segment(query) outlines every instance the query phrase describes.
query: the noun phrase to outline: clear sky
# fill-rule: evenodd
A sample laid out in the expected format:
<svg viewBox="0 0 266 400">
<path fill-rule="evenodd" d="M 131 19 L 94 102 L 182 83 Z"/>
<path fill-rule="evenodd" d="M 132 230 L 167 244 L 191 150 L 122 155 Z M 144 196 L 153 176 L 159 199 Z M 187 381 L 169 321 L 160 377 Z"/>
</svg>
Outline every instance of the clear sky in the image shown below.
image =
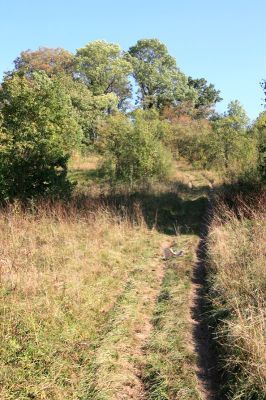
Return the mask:
<svg viewBox="0 0 266 400">
<path fill-rule="evenodd" d="M 176 57 L 179 66 L 188 76 L 205 78 L 219 89 L 224 100 L 218 107 L 218 111 L 224 111 L 229 101 L 233 99 L 239 99 L 246 109 L 249 116 L 253 119 L 263 110 L 263 93 L 259 82 L 266 77 L 266 31 L 265 26 L 266 0 L 137 0 L 131 1 L 111 0 L 0 0 L 0 78 L 3 72 L 12 68 L 12 62 L 22 50 L 30 49 L 34 50 L 40 46 L 55 47 L 63 47 L 73 52 L 90 41 L 97 39 L 104 39 L 108 41 L 119 43 L 125 51 L 140 38 L 158 38 L 166 44 L 171 54 Z"/>
</svg>

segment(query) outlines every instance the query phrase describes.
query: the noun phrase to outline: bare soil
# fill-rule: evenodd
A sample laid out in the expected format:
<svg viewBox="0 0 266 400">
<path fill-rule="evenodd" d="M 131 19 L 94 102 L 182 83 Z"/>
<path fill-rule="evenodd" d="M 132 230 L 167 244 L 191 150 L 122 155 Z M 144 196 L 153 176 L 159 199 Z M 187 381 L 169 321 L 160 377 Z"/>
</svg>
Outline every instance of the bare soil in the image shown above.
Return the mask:
<svg viewBox="0 0 266 400">
<path fill-rule="evenodd" d="M 192 340 L 194 349 L 197 356 L 197 367 L 196 372 L 200 391 L 204 400 L 223 400 L 219 394 L 219 388 L 221 384 L 221 378 L 218 366 L 218 357 L 215 349 L 213 337 L 213 328 L 209 325 L 207 315 L 208 304 L 206 294 L 207 287 L 206 264 L 206 240 L 208 232 L 208 225 L 206 221 L 202 226 L 200 239 L 197 251 L 197 261 L 194 266 L 192 279 L 191 298 L 191 305 L 190 309 L 193 326 Z M 211 203 L 210 201 L 207 211 L 208 217 L 211 215 Z"/>
</svg>

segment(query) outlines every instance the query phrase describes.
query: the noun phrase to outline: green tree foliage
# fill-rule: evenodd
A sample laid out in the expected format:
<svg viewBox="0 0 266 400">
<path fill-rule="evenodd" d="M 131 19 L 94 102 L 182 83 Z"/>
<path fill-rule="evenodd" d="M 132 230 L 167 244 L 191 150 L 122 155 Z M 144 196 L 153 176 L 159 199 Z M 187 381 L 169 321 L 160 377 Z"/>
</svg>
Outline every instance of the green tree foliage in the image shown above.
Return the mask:
<svg viewBox="0 0 266 400">
<path fill-rule="evenodd" d="M 246 171 L 252 166 L 256 165 L 257 157 L 257 141 L 255 135 L 252 135 L 251 131 L 247 129 L 249 120 L 244 109 L 240 103 L 236 100 L 229 103 L 226 113 L 218 118 L 213 122 L 214 136 L 214 140 L 212 145 L 216 165 L 219 166 L 225 170 L 227 174 L 235 176 L 240 175 Z"/>
<path fill-rule="evenodd" d="M 249 123 L 249 119 L 244 108 L 238 100 L 234 100 L 229 103 L 227 109 L 227 113 L 224 114 L 225 119 L 230 127 L 231 127 L 237 130 L 245 129 Z"/>
<path fill-rule="evenodd" d="M 188 85 L 196 90 L 197 94 L 197 98 L 194 105 L 197 110 L 198 110 L 197 117 L 206 117 L 209 115 L 216 103 L 221 101 L 222 99 L 220 96 L 220 91 L 215 89 L 214 84 L 208 84 L 204 78 L 198 79 L 192 79 L 190 76 L 188 79 Z"/>
<path fill-rule="evenodd" d="M 196 99 L 196 91 L 188 85 L 188 79 L 180 70 L 177 66 L 175 58 L 170 55 L 165 45 L 157 39 L 142 39 L 129 49 L 129 52 L 134 70 L 133 74 L 139 88 L 139 100 L 144 109 L 148 109 L 154 107 L 161 109 L 166 105 L 172 104 L 176 104 L 181 101 L 186 100 Z"/>
<path fill-rule="evenodd" d="M 213 168 L 235 175 L 246 170 L 249 164 L 255 165 L 257 156 L 261 173 L 265 180 L 265 114 L 261 115 L 252 128 L 248 127 L 249 122 L 244 109 L 238 101 L 231 102 L 223 115 L 213 114 L 213 107 L 220 99 L 220 92 L 205 80 L 188 78 L 178 67 L 175 59 L 169 53 L 165 45 L 156 39 L 141 39 L 126 54 L 118 45 L 99 40 L 90 43 L 78 50 L 75 56 L 63 49 L 40 48 L 35 51 L 23 51 L 15 61 L 14 71 L 7 73 L 0 89 L 0 184 L 2 196 L 9 198 L 17 196 L 26 197 L 41 193 L 51 193 L 66 177 L 67 159 L 73 150 L 84 148 L 102 151 L 109 164 L 109 172 L 114 179 L 130 183 L 145 182 L 151 179 L 166 178 L 169 174 L 171 163 L 170 151 L 174 157 L 183 156 L 198 167 Z M 132 74 L 138 87 L 138 109 L 129 115 L 128 103 L 132 95 Z M 265 81 L 262 85 L 265 91 Z"/>
<path fill-rule="evenodd" d="M 77 51 L 76 58 L 77 68 L 84 83 L 85 82 L 93 94 L 97 96 L 112 93 L 116 94 L 119 99 L 120 107 L 129 98 L 131 97 L 131 87 L 129 79 L 129 76 L 132 71 L 131 63 L 127 60 L 119 45 L 98 40 L 88 44 Z"/>
<path fill-rule="evenodd" d="M 114 93 L 110 93 L 101 95 L 94 95 L 91 91 L 82 81 L 73 79 L 72 77 L 64 74 L 65 75 L 59 75 L 57 78 L 66 95 L 70 97 L 72 105 L 76 112 L 77 121 L 82 129 L 83 134 L 83 138 L 82 142 L 87 145 L 93 144 L 98 138 L 98 126 L 100 122 L 106 120 L 109 114 L 117 110 L 118 102 L 119 101 L 117 97 Z"/>
<path fill-rule="evenodd" d="M 211 124 L 207 119 L 194 118 L 190 115 L 183 113 L 183 111 L 180 107 L 171 108 L 173 107 L 164 110 L 164 116 L 171 124 L 171 128 L 172 132 L 171 136 L 171 148 L 173 153 L 175 148 L 177 153 L 176 156 L 180 156 L 186 159 L 196 167 L 209 168 L 212 160 L 211 153 L 211 136 L 213 133 Z"/>
<path fill-rule="evenodd" d="M 66 177 L 67 159 L 72 150 L 80 145 L 82 133 L 76 120 L 76 115 L 71 103 L 70 97 L 66 95 L 59 82 L 50 78 L 44 73 L 35 72 L 30 79 L 16 75 L 11 78 L 6 78 L 2 85 L 0 92 L 0 107 L 2 115 L 2 123 L 0 147 L 1 175 L 4 185 L 1 189 L 2 195 L 8 198 L 19 197 L 30 197 L 41 194 L 52 194 L 61 189 Z"/>
<path fill-rule="evenodd" d="M 261 178 L 265 183 L 266 181 L 266 112 L 262 112 L 257 119 L 254 124 L 253 129 L 257 135 L 258 141 L 258 168 Z"/>
<path fill-rule="evenodd" d="M 172 136 L 173 144 L 178 149 L 178 154 L 184 157 L 196 167 L 205 168 L 214 168 L 231 178 L 236 178 L 249 170 L 252 166 L 255 167 L 257 159 L 257 136 L 247 129 L 248 119 L 245 111 L 238 101 L 229 103 L 227 112 L 222 115 L 217 115 L 213 122 L 205 118 L 195 118 L 192 110 L 191 115 L 186 114 L 185 109 L 181 107 L 177 107 L 165 109 L 163 115 L 171 123 L 173 134 Z"/>
<path fill-rule="evenodd" d="M 31 80 L 33 72 L 43 72 L 55 80 L 65 93 L 65 95 L 70 97 L 73 106 L 76 111 L 77 120 L 83 132 L 83 142 L 87 144 L 93 143 L 97 137 L 97 125 L 99 120 L 104 119 L 106 115 L 117 109 L 119 99 L 114 93 L 110 93 L 98 95 L 94 95 L 87 85 L 79 79 L 77 79 L 76 63 L 72 54 L 65 50 L 60 48 L 40 48 L 36 51 L 26 50 L 14 61 L 15 65 L 15 69 L 6 75 L 10 77 L 15 75 L 24 76 Z"/>
<path fill-rule="evenodd" d="M 165 123 L 160 121 L 156 115 L 138 110 L 131 120 L 120 114 L 110 117 L 108 123 L 103 124 L 101 128 L 101 134 L 102 140 L 100 144 L 103 151 L 107 158 L 109 167 L 109 171 L 112 171 L 113 179 L 129 183 L 132 187 L 134 183 L 146 183 L 152 179 L 168 179 L 171 173 L 172 162 L 170 153 L 162 141 L 164 134 Z"/>
</svg>

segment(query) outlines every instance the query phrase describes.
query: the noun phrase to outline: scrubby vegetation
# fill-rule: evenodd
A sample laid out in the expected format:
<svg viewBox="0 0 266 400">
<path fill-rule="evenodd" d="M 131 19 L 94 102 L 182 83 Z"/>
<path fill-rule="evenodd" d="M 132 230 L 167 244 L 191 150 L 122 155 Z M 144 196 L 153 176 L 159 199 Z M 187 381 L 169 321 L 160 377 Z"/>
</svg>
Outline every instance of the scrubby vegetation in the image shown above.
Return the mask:
<svg viewBox="0 0 266 400">
<path fill-rule="evenodd" d="M 218 91 L 203 78 L 195 79 L 188 77 L 181 71 L 163 43 L 156 39 L 144 39 L 139 41 L 126 52 L 118 45 L 101 41 L 93 41 L 73 54 L 63 49 L 40 48 L 36 51 L 23 51 L 15 61 L 13 70 L 6 73 L 0 89 L 1 162 L 0 179 L 0 192 L 3 200 L 44 196 L 61 196 L 69 192 L 71 188 L 66 178 L 69 157 L 75 152 L 100 153 L 104 161 L 104 171 L 114 186 L 118 182 L 129 183 L 131 188 L 137 185 L 171 177 L 175 159 L 184 157 L 196 168 L 214 169 L 228 179 L 238 179 L 240 175 L 256 181 L 264 178 L 265 118 L 262 114 L 254 125 L 250 125 L 244 109 L 238 101 L 231 102 L 226 113 L 222 115 L 215 114 L 214 107 L 221 98 Z M 131 104 L 133 96 L 137 97 L 136 105 Z M 132 80 L 138 92 L 133 91 Z"/>
</svg>

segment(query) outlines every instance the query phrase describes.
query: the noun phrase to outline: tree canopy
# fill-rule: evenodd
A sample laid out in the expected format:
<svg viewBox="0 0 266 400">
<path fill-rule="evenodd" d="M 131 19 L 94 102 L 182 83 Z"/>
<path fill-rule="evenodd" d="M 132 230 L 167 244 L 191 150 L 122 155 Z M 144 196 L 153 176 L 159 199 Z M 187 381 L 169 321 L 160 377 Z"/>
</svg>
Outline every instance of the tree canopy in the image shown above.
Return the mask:
<svg viewBox="0 0 266 400">
<path fill-rule="evenodd" d="M 21 52 L 20 56 L 14 61 L 15 67 L 15 71 L 18 72 L 23 73 L 29 76 L 35 71 L 41 71 L 45 72 L 49 76 L 56 75 L 60 73 L 69 73 L 73 71 L 74 56 L 69 52 L 62 48 L 52 48 L 40 47 L 38 50 L 34 51 L 29 50 Z"/>
<path fill-rule="evenodd" d="M 131 57 L 133 68 L 133 74 L 139 88 L 139 101 L 143 108 L 150 108 L 155 107 L 159 109 L 170 104 L 176 104 L 184 100 L 194 100 L 197 95 L 195 90 L 189 86 L 187 77 L 180 70 L 177 66 L 175 58 L 169 54 L 166 46 L 157 39 L 142 39 L 129 49 L 129 53 Z"/>
<path fill-rule="evenodd" d="M 0 191 L 2 197 L 10 198 L 18 196 L 23 197 L 49 193 L 66 181 L 67 161 L 70 154 L 83 150 L 99 152 L 109 165 L 108 172 L 112 178 L 130 183 L 168 177 L 172 158 L 184 157 L 196 166 L 231 171 L 245 170 L 250 161 L 255 166 L 257 158 L 261 175 L 265 177 L 265 117 L 263 113 L 252 126 L 243 107 L 238 100 L 230 102 L 224 114 L 214 114 L 214 106 L 221 100 L 220 91 L 204 78 L 196 79 L 186 76 L 180 69 L 165 45 L 157 39 L 141 39 L 127 51 L 123 51 L 119 45 L 101 40 L 92 41 L 72 54 L 65 49 L 41 47 L 34 51 L 24 50 L 14 62 L 14 69 L 6 74 L 0 88 Z M 134 89 L 138 90 L 135 108 L 131 100 L 135 98 Z M 261 84 L 265 92 L 265 80 Z"/>
<path fill-rule="evenodd" d="M 194 106 L 197 111 L 197 116 L 208 116 L 212 112 L 214 105 L 219 102 L 223 99 L 220 97 L 220 91 L 215 89 L 214 84 L 208 84 L 207 80 L 203 78 L 198 79 L 194 79 L 191 77 L 188 78 L 188 83 L 190 87 L 195 89 L 197 93 L 197 97 L 195 101 Z"/>
<path fill-rule="evenodd" d="M 117 95 L 121 105 L 126 99 L 131 97 L 131 87 L 129 79 L 129 76 L 132 71 L 131 63 L 126 58 L 119 45 L 100 40 L 89 43 L 84 47 L 77 50 L 76 59 L 77 69 L 83 82 L 88 86 L 94 95 L 102 95 L 110 93 L 113 93 Z"/>
</svg>

